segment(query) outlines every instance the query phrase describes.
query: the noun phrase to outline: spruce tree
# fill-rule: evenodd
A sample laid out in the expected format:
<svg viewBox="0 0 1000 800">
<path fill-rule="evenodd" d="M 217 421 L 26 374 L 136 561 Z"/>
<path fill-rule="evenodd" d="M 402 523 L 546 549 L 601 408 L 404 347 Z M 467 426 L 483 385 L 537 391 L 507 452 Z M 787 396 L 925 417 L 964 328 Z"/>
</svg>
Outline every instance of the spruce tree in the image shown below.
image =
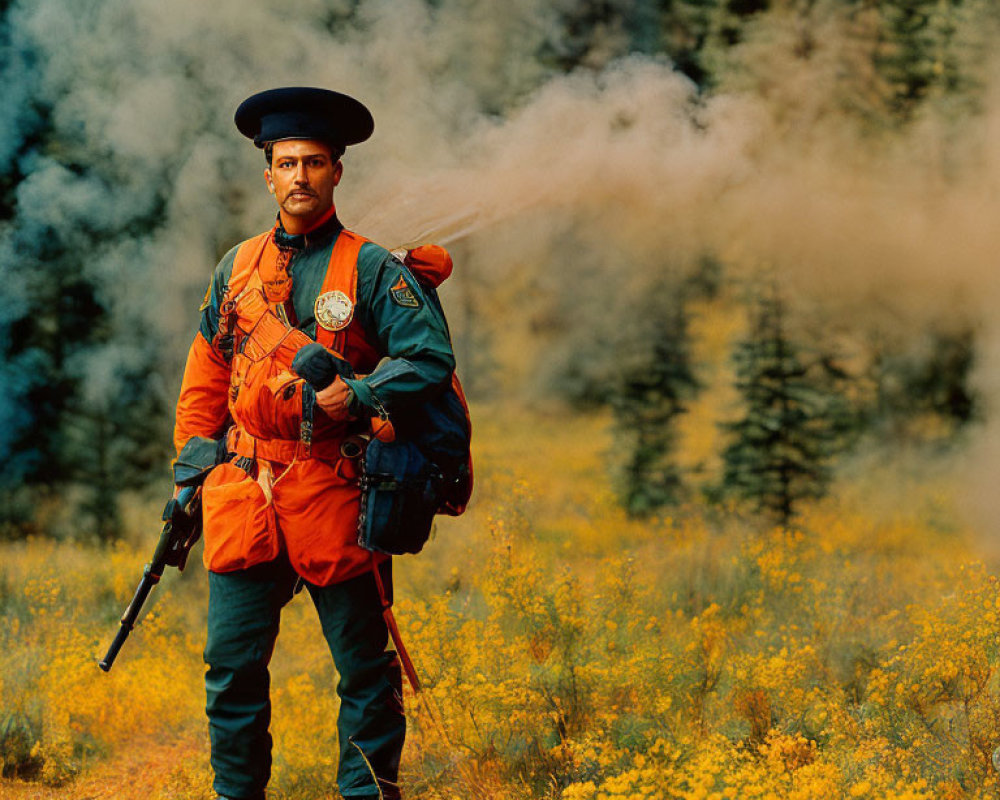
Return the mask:
<svg viewBox="0 0 1000 800">
<path fill-rule="evenodd" d="M 881 5 L 883 44 L 875 59 L 876 67 L 888 83 L 888 96 L 886 100 L 890 110 L 903 119 L 908 119 L 924 99 L 932 92 L 953 92 L 966 88 L 967 76 L 963 74 L 955 48 L 959 8 L 962 4 L 953 0 L 899 0 Z"/>
<path fill-rule="evenodd" d="M 682 299 L 676 299 L 673 308 L 654 317 L 651 331 L 644 337 L 645 347 L 631 348 L 624 354 L 619 387 L 612 401 L 619 437 L 628 455 L 619 475 L 621 502 L 632 516 L 644 516 L 663 506 L 679 502 L 683 496 L 682 475 L 673 458 L 677 435 L 676 424 L 678 417 L 687 411 L 686 403 L 698 386 L 691 367 L 687 329 L 687 313 Z"/>
<path fill-rule="evenodd" d="M 930 331 L 917 341 L 887 341 L 879 337 L 873 345 L 873 357 L 869 377 L 874 387 L 873 397 L 865 412 L 867 425 L 880 435 L 882 442 L 912 443 L 933 441 L 940 444 L 980 416 L 979 400 L 971 384 L 972 370 L 975 365 L 976 343 L 974 332 L 968 328 Z"/>
<path fill-rule="evenodd" d="M 121 286 L 126 260 L 136 273 L 147 267 L 143 248 L 163 220 L 166 198 L 162 191 L 133 180 L 121 161 L 87 150 L 73 122 L 60 121 L 47 101 L 37 65 L 44 62 L 47 44 L 29 28 L 13 28 L 9 13 L 0 18 L 0 80 L 16 88 L 6 107 L 11 133 L 0 145 L 0 278 L 6 290 L 0 301 L 0 446 L 0 537 L 16 538 L 40 530 L 34 518 L 39 505 L 73 487 L 82 487 L 80 508 L 86 516 L 73 532 L 107 538 L 118 535 L 118 494 L 123 490 L 141 487 L 163 474 L 170 440 L 163 391 L 156 376 L 161 344 L 143 322 L 144 309 L 154 307 L 157 300 L 144 298 L 128 307 Z M 127 195 L 136 201 L 118 206 L 114 203 Z M 166 181 L 148 181 L 167 188 Z"/>
<path fill-rule="evenodd" d="M 745 404 L 745 415 L 737 421 L 723 426 L 733 438 L 723 454 L 724 472 L 721 493 L 751 501 L 755 509 L 773 517 L 782 524 L 788 524 L 803 500 L 823 497 L 831 478 L 830 459 L 844 442 L 845 410 L 843 400 L 831 386 L 827 359 L 817 357 L 807 364 L 802 349 L 788 336 L 785 304 L 775 289 L 758 298 L 749 336 L 738 345 L 734 356 L 738 388 Z"/>
</svg>

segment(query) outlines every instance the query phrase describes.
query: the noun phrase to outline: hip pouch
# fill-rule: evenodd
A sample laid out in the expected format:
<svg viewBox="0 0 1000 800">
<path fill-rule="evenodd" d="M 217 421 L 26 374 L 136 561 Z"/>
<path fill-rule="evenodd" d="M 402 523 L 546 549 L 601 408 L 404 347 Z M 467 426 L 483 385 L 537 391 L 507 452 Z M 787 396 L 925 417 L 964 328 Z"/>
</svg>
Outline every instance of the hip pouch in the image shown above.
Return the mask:
<svg viewBox="0 0 1000 800">
<path fill-rule="evenodd" d="M 358 524 L 358 544 L 367 549 L 394 555 L 419 552 L 429 538 L 434 516 L 442 502 L 441 477 L 434 465 L 423 456 L 419 448 L 412 442 L 399 441 L 387 443 L 374 439 L 369 442 L 364 455 L 364 467 L 360 482 L 361 492 L 361 505 Z"/>
<path fill-rule="evenodd" d="M 388 441 L 372 438 L 364 455 L 361 483 L 361 514 L 359 518 L 359 544 L 363 547 L 388 554 L 418 553 L 429 538 L 435 514 L 457 515 L 464 511 L 472 490 L 472 478 L 470 448 L 471 426 L 463 397 L 455 379 L 452 385 L 445 387 L 434 396 L 393 416 L 394 440 Z"/>
</svg>

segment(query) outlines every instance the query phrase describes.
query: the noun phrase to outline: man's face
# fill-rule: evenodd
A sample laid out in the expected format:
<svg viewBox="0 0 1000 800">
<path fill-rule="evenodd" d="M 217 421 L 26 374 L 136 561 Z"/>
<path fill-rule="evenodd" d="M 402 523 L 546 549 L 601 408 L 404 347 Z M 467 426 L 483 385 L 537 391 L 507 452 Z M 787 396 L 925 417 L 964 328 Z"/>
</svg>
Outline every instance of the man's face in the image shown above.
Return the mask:
<svg viewBox="0 0 1000 800">
<path fill-rule="evenodd" d="M 342 175 L 342 165 L 339 160 L 334 161 L 329 147 L 323 142 L 312 140 L 288 140 L 276 142 L 273 146 L 271 165 L 265 172 L 265 178 L 283 213 L 304 222 L 319 219 L 333 206 L 333 193 Z"/>
</svg>

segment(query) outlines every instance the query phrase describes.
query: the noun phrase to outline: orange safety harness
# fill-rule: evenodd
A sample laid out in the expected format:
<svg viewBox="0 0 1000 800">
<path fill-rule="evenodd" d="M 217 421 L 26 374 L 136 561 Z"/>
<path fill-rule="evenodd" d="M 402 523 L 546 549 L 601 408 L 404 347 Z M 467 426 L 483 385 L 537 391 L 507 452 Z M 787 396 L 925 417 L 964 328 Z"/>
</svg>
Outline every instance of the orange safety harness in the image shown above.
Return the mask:
<svg viewBox="0 0 1000 800">
<path fill-rule="evenodd" d="M 317 437 L 310 414 L 302 413 L 303 380 L 287 369 L 297 351 L 314 340 L 290 323 L 282 302 L 269 301 L 258 269 L 265 250 L 273 235 L 273 230 L 245 242 L 239 248 L 220 308 L 219 330 L 212 343 L 231 360 L 232 368 L 229 403 L 235 424 L 228 434 L 227 447 L 239 456 L 284 464 L 315 457 L 336 460 L 341 471 L 345 460 L 340 451 L 343 431 L 327 430 L 327 436 Z M 319 296 L 332 292 L 343 292 L 353 309 L 357 299 L 357 259 L 365 238 L 343 229 L 335 243 Z M 352 320 L 336 332 L 317 324 L 315 340 L 352 364 L 359 371 L 370 369 L 378 360 L 378 354 Z M 371 564 L 385 621 L 403 670 L 414 692 L 421 692 L 420 682 L 397 625 L 374 551 L 370 552 Z M 268 431 L 264 422 L 274 425 Z"/>
</svg>

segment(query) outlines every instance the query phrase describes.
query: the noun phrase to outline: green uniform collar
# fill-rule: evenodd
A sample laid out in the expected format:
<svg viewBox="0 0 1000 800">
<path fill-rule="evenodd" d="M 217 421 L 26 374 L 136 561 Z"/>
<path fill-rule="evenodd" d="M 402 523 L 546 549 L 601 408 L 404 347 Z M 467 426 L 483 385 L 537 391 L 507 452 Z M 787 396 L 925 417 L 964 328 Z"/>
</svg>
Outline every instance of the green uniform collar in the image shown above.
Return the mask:
<svg viewBox="0 0 1000 800">
<path fill-rule="evenodd" d="M 289 235 L 284 229 L 279 215 L 274 236 L 275 243 L 279 248 L 300 251 L 325 245 L 341 231 L 343 227 L 335 212 L 329 219 L 317 228 L 304 234 Z"/>
</svg>

